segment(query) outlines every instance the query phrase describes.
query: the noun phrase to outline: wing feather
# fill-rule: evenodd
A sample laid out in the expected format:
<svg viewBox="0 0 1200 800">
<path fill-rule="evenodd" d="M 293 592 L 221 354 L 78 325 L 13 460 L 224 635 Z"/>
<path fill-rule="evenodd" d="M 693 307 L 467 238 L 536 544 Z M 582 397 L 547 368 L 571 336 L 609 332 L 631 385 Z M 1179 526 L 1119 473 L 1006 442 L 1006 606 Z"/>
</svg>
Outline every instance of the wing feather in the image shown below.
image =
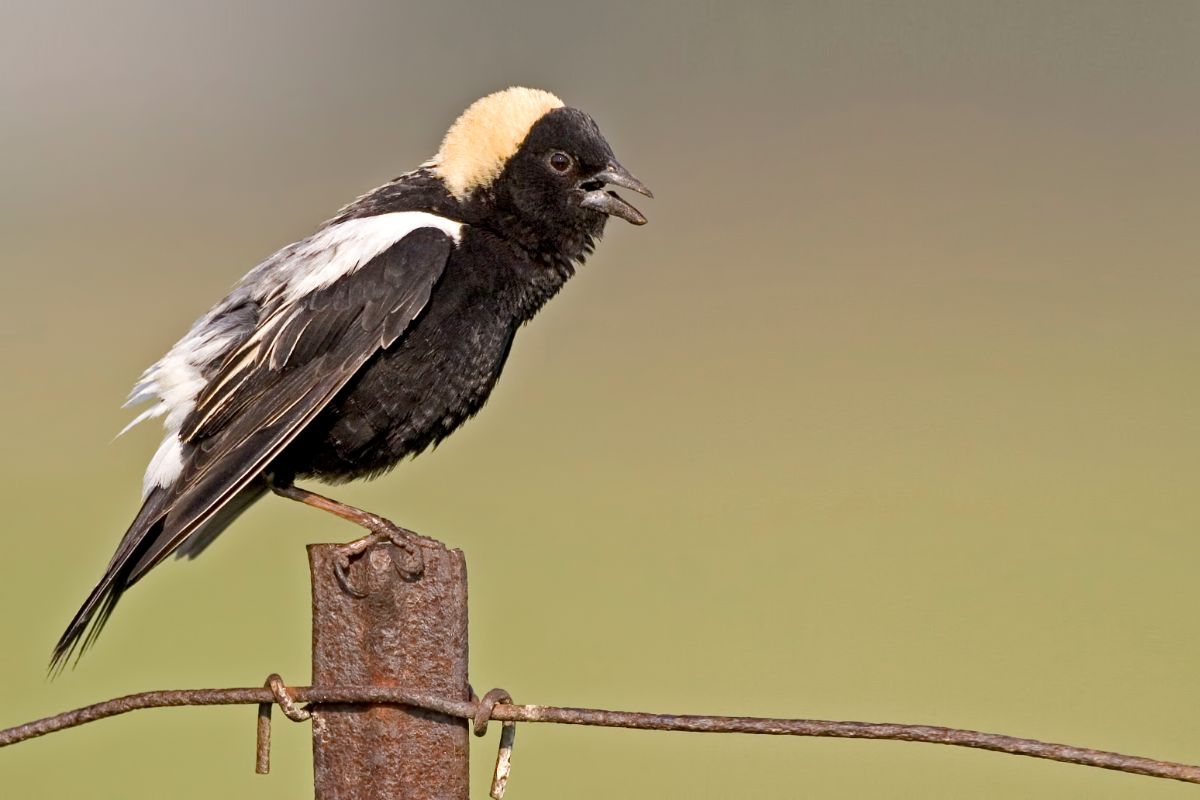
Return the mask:
<svg viewBox="0 0 1200 800">
<path fill-rule="evenodd" d="M 426 228 L 415 231 L 354 273 L 296 303 L 274 311 L 283 321 L 267 323 L 263 335 L 254 334 L 227 359 L 235 372 L 219 394 L 202 393 L 179 435 L 185 444 L 203 443 L 186 462 L 174 490 L 176 498 L 166 519 L 166 528 L 176 532 L 160 544 L 146 550 L 137 561 L 130 576 L 135 580 L 183 541 L 206 518 L 255 478 L 337 393 L 373 354 L 392 345 L 424 307 L 449 255 L 452 240 L 440 230 Z M 290 356 L 281 362 L 269 356 L 272 349 L 281 353 L 283 341 Z M 223 413 L 209 414 L 214 407 Z M 219 372 L 214 384 L 225 376 Z"/>
<path fill-rule="evenodd" d="M 425 307 L 450 255 L 454 240 L 442 226 L 415 229 L 351 273 L 298 297 L 286 286 L 264 301 L 258 326 L 225 354 L 218 369 L 209 377 L 178 432 L 183 455 L 183 469 L 171 486 L 154 488 L 120 544 L 105 573 L 56 646 L 52 664 L 60 666 L 82 640 L 90 642 L 124 590 L 195 534 L 207 543 L 220 531 L 205 523 L 237 514 L 220 514 L 236 498 L 262 492 L 262 472 L 371 357 L 400 338 Z"/>
</svg>

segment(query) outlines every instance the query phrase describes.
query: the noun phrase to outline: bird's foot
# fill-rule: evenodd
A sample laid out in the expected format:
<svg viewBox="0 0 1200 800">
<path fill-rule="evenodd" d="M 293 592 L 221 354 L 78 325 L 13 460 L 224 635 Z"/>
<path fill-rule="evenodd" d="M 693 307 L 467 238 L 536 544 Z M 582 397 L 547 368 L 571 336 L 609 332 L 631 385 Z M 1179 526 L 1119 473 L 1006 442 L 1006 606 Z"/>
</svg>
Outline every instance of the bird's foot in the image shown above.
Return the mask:
<svg viewBox="0 0 1200 800">
<path fill-rule="evenodd" d="M 335 575 L 343 590 L 357 598 L 365 597 L 367 593 L 357 588 L 350 579 L 349 572 L 351 562 L 375 546 L 387 542 L 392 544 L 397 549 L 389 552 L 395 568 L 405 580 L 416 580 L 424 573 L 424 559 L 421 549 L 424 544 L 435 543 L 435 541 L 398 526 L 387 519 L 369 514 L 371 533 L 339 547 L 334 565 Z"/>
<path fill-rule="evenodd" d="M 366 593 L 356 588 L 348 577 L 351 562 L 376 545 L 389 541 L 402 554 L 398 559 L 396 550 L 389 551 L 396 570 L 407 580 L 415 580 L 424 573 L 424 560 L 421 550 L 422 546 L 442 547 L 438 541 L 403 528 L 380 516 L 298 487 L 289 480 L 277 481 L 272 477 L 268 484 L 276 494 L 334 514 L 369 530 L 371 534 L 338 547 L 335 565 L 335 576 L 344 590 L 355 597 L 365 597 Z"/>
</svg>

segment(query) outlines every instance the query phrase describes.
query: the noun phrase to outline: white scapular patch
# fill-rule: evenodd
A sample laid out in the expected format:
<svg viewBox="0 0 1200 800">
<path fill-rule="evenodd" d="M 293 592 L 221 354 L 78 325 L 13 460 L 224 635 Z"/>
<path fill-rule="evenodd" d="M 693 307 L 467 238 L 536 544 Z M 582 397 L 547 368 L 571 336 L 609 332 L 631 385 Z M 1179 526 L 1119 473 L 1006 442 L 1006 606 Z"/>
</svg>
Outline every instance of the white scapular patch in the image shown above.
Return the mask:
<svg viewBox="0 0 1200 800">
<path fill-rule="evenodd" d="M 205 368 L 219 363 L 234 347 L 254 334 L 256 326 L 269 320 L 253 320 L 226 314 L 249 301 L 263 305 L 270 301 L 280 310 L 352 273 L 415 230 L 432 226 L 460 242 L 463 224 L 428 212 L 391 212 L 326 226 L 307 238 L 279 250 L 248 273 L 233 291 L 198 321 L 167 354 L 142 374 L 124 405 L 128 407 L 157 397 L 157 401 L 121 430 L 122 434 L 143 420 L 162 416 L 167 435 L 146 470 L 143 488 L 144 497 L 157 486 L 168 486 L 178 478 L 183 469 L 183 446 L 177 434 L 194 407 L 195 400 L 206 385 Z"/>
<path fill-rule="evenodd" d="M 426 165 L 444 180 L 451 194 L 460 199 L 464 198 L 477 188 L 490 185 L 500 174 L 508 160 L 514 155 L 534 124 L 547 113 L 565 105 L 557 96 L 545 91 L 521 87 L 512 87 L 484 97 L 469 106 L 450 128 L 443 140 L 438 152 Z"/>
<path fill-rule="evenodd" d="M 387 213 L 374 216 L 352 219 L 323 229 L 289 249 L 286 264 L 289 275 L 283 293 L 285 305 L 296 301 L 310 293 L 330 285 L 340 278 L 352 273 L 413 231 L 427 227 L 439 229 L 458 242 L 461 236 L 462 224 L 428 212 L 409 211 Z"/>
</svg>

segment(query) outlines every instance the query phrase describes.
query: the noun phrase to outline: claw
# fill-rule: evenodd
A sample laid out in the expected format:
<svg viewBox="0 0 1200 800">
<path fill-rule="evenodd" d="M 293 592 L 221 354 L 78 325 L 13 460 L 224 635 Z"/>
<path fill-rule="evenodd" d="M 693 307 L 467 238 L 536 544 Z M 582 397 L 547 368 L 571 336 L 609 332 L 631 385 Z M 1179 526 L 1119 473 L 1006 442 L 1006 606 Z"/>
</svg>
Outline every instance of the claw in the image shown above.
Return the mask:
<svg viewBox="0 0 1200 800">
<path fill-rule="evenodd" d="M 334 570 L 335 576 L 343 590 L 348 594 L 357 599 L 361 599 L 366 597 L 367 593 L 356 588 L 352 583 L 349 576 L 350 556 L 344 553 L 339 553 L 334 565 Z"/>
<path fill-rule="evenodd" d="M 402 528 L 382 518 L 374 518 L 373 522 L 376 529 L 372 533 L 339 547 L 334 567 L 335 576 L 343 590 L 355 598 L 365 598 L 368 593 L 356 587 L 350 579 L 349 571 L 352 561 L 373 547 L 386 541 L 402 552 L 402 557 L 394 551 L 389 551 L 395 570 L 406 580 L 416 580 L 424 573 L 424 561 L 420 545 L 424 537 Z"/>
</svg>

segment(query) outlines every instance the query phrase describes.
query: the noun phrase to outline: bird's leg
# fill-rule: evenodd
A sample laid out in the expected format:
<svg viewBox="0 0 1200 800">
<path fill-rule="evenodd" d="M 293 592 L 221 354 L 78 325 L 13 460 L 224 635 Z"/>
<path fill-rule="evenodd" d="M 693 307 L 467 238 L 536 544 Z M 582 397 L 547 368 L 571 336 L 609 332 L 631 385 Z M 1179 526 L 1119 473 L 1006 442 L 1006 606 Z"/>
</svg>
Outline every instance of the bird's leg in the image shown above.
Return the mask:
<svg viewBox="0 0 1200 800">
<path fill-rule="evenodd" d="M 335 564 L 335 574 L 342 588 L 354 597 L 363 597 L 367 595 L 351 584 L 348 572 L 351 561 L 375 545 L 386 541 L 390 542 L 404 553 L 403 563 L 392 558 L 399 573 L 406 578 L 414 579 L 420 576 L 424 569 L 424 560 L 420 549 L 422 543 L 437 544 L 435 540 L 430 539 L 403 528 L 380 516 L 298 487 L 291 483 L 277 483 L 271 480 L 270 488 L 277 495 L 329 512 L 369 530 L 370 534 L 340 546 Z"/>
</svg>

